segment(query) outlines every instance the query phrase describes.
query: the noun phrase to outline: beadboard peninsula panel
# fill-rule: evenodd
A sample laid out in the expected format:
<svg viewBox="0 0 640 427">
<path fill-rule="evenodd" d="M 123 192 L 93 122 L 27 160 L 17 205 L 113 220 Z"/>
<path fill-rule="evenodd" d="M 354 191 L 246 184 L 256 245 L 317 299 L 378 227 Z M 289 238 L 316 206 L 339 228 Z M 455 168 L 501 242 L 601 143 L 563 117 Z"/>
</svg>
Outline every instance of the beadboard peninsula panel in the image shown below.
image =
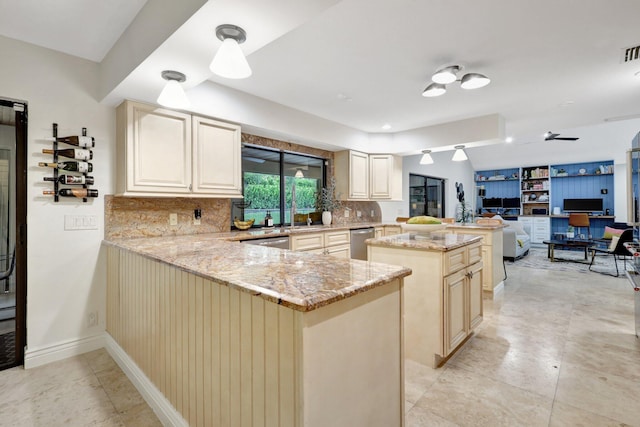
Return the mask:
<svg viewBox="0 0 640 427">
<path fill-rule="evenodd" d="M 234 288 L 115 246 L 107 246 L 107 332 L 190 426 L 301 426 L 310 427 L 367 425 L 373 427 L 404 426 L 404 400 L 402 330 L 402 278 L 394 279 L 386 284 L 308 312 L 295 310 L 260 297 L 253 291 Z"/>
</svg>

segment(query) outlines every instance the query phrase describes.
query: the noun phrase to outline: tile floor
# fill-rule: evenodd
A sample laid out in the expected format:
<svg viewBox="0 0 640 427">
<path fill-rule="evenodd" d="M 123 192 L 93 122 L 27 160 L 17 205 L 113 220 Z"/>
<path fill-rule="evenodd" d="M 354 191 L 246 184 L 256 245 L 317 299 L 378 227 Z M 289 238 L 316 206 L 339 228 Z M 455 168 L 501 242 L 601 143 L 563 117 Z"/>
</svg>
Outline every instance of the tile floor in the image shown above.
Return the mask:
<svg viewBox="0 0 640 427">
<path fill-rule="evenodd" d="M 485 300 L 485 319 L 474 337 L 442 368 L 434 370 L 410 361 L 406 363 L 406 427 L 442 426 L 640 426 L 640 341 L 634 336 L 633 317 L 633 292 L 626 279 L 609 278 L 601 275 L 531 269 L 508 265 L 509 276 L 503 293 L 495 300 Z M 14 368 L 0 373 L 0 426 L 158 426 L 159 421 L 104 349 L 33 369 Z"/>
</svg>

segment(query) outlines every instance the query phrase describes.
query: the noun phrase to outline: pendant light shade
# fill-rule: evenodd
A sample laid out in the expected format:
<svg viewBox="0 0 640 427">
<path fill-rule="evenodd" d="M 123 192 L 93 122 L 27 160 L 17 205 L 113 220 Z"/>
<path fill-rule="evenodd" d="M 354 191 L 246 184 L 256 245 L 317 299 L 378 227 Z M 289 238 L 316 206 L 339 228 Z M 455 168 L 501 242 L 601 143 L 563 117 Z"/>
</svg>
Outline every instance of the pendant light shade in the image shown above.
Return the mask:
<svg viewBox="0 0 640 427">
<path fill-rule="evenodd" d="M 455 151 L 453 157 L 452 156 L 452 161 L 464 161 L 468 160 L 468 158 L 464 150 L 464 145 L 459 145 L 454 147 Z"/>
<path fill-rule="evenodd" d="M 432 81 L 436 83 L 443 84 L 449 84 L 457 80 L 457 74 L 460 70 L 460 66 L 454 65 L 452 66 L 446 67 L 437 71 L 436 73 L 432 75 Z"/>
<path fill-rule="evenodd" d="M 297 170 L 294 176 L 296 177 L 294 178 L 304 178 L 304 175 L 301 169 L 297 169 Z"/>
<path fill-rule="evenodd" d="M 440 96 L 446 93 L 446 88 L 444 84 L 435 83 L 431 83 L 430 85 L 426 87 L 422 94 L 422 96 L 427 97 L 435 97 Z"/>
<path fill-rule="evenodd" d="M 464 89 L 472 89 L 481 88 L 489 84 L 491 80 L 483 74 L 477 73 L 468 73 L 463 76 L 461 80 L 461 87 Z"/>
<path fill-rule="evenodd" d="M 420 164 L 432 164 L 435 162 L 434 161 L 430 154 L 431 152 L 431 150 L 424 150 L 422 151 L 423 155 L 420 161 Z"/>
<path fill-rule="evenodd" d="M 232 25 L 221 25 L 216 28 L 216 35 L 223 43 L 216 53 L 210 65 L 210 70 L 217 75 L 225 78 L 236 79 L 242 79 L 251 76 L 252 72 L 246 59 L 239 45 L 246 40 L 246 33 L 242 28 Z"/>
<path fill-rule="evenodd" d="M 176 71 L 166 70 L 161 73 L 163 79 L 167 80 L 167 82 L 156 101 L 161 105 L 170 108 L 185 109 L 189 107 L 190 103 L 182 87 L 181 83 L 186 81 L 186 76 L 182 73 Z"/>
</svg>

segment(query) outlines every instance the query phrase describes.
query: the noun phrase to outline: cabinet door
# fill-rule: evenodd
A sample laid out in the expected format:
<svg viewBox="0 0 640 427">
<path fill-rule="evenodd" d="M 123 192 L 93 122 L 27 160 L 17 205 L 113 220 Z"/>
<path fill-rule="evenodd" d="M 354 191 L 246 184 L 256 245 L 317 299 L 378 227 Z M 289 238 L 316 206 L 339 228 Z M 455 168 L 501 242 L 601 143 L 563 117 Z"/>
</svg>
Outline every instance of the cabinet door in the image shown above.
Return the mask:
<svg viewBox="0 0 640 427">
<path fill-rule="evenodd" d="M 384 228 L 382 227 L 376 227 L 375 230 L 375 238 L 379 238 L 384 236 Z"/>
<path fill-rule="evenodd" d="M 482 263 L 477 263 L 467 268 L 468 298 L 468 317 L 469 321 L 468 330 L 470 331 L 476 328 L 483 321 L 483 283 L 484 271 Z"/>
<path fill-rule="evenodd" d="M 468 333 L 468 322 L 467 320 L 468 310 L 466 302 L 467 298 L 466 293 L 467 284 L 466 270 L 462 270 L 444 278 L 444 336 L 445 352 L 444 357 L 448 356 L 466 337 Z"/>
<path fill-rule="evenodd" d="M 341 231 L 325 232 L 324 235 L 324 246 L 327 247 L 331 246 L 349 244 L 350 242 L 350 230 L 339 230 Z"/>
<path fill-rule="evenodd" d="M 367 154 L 354 151 L 350 151 L 349 156 L 349 198 L 356 199 L 369 199 L 369 155 Z"/>
<path fill-rule="evenodd" d="M 349 243 L 344 245 L 340 245 L 336 246 L 328 247 L 325 249 L 325 253 L 332 256 L 339 258 L 348 259 L 350 259 L 350 247 Z"/>
<path fill-rule="evenodd" d="M 241 196 L 242 192 L 241 167 L 241 131 L 239 126 L 200 117 L 193 116 L 193 193 L 209 194 L 218 196 L 233 197 Z"/>
<path fill-rule="evenodd" d="M 126 166 L 126 189 L 119 189 L 123 192 L 146 193 L 189 193 L 191 182 L 191 115 L 164 109 L 149 105 L 131 102 L 126 102 L 126 124 L 118 123 L 118 126 L 126 126 L 126 148 L 119 145 L 126 150 Z"/>
<path fill-rule="evenodd" d="M 393 163 L 393 156 L 389 154 L 369 154 L 370 196 L 373 199 L 390 199 L 392 190 L 391 187 Z"/>
</svg>

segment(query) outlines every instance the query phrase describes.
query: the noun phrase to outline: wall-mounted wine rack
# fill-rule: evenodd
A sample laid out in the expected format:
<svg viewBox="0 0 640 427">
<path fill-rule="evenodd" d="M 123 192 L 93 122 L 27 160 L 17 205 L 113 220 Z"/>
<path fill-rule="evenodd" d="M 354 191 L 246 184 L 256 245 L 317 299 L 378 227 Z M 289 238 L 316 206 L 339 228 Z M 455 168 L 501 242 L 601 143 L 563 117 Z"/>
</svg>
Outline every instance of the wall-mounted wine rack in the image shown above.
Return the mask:
<svg viewBox="0 0 640 427">
<path fill-rule="evenodd" d="M 58 150 L 59 143 L 58 138 L 58 124 L 54 122 L 52 127 L 53 147 L 53 163 L 57 164 L 59 159 Z M 53 170 L 53 182 L 54 202 L 59 202 L 60 196 L 60 182 L 58 181 L 59 177 L 59 170 L 56 166 Z M 83 127 L 82 130 L 82 136 L 87 137 L 87 129 Z M 76 186 L 80 186 L 84 189 L 88 189 L 88 184 L 84 183 Z M 87 172 L 78 172 L 84 176 L 85 182 L 87 179 Z M 82 200 L 85 204 L 88 200 L 88 197 L 82 197 Z M 78 158 L 74 161 L 80 161 Z"/>
</svg>

